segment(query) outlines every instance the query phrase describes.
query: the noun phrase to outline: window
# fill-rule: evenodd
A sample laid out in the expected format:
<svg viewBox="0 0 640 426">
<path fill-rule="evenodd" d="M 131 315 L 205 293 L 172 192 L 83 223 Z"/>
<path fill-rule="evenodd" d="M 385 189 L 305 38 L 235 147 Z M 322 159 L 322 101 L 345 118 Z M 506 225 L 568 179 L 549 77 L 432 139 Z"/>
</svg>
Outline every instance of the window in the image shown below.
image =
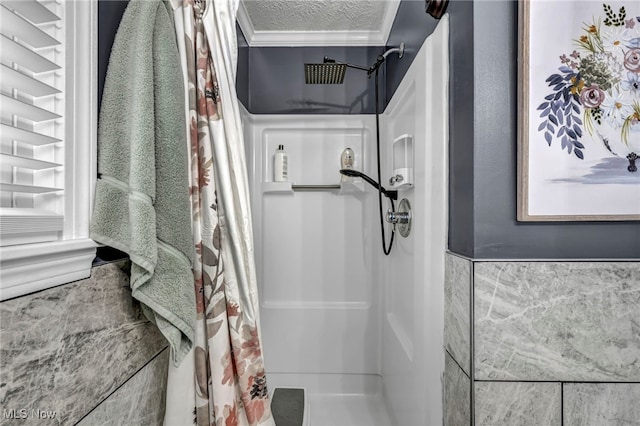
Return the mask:
<svg viewBox="0 0 640 426">
<path fill-rule="evenodd" d="M 97 6 L 95 0 L 18 0 L 14 1 L 2 0 L 0 4 L 0 54 L 1 58 L 0 131 L 0 299 L 3 300 L 89 276 L 96 245 L 89 237 L 89 222 L 95 181 L 97 103 L 96 88 L 96 39 Z"/>
</svg>

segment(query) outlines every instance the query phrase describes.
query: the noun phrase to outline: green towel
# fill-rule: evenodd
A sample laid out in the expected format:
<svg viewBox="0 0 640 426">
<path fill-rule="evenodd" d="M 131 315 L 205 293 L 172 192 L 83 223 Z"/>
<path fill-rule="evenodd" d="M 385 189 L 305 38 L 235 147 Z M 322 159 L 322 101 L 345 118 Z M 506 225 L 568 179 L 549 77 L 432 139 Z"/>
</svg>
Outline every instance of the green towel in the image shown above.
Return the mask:
<svg viewBox="0 0 640 426">
<path fill-rule="evenodd" d="M 116 248 L 129 254 L 132 262 L 131 275 L 132 296 L 143 304 L 145 315 L 156 324 L 173 349 L 176 366 L 192 347 L 196 314 L 192 261 L 195 249 L 192 240 L 183 80 L 171 7 L 162 1 L 132 0 L 127 7 L 115 38 L 107 72 L 100 114 L 98 136 L 98 178 L 90 236 L 96 241 Z"/>
</svg>

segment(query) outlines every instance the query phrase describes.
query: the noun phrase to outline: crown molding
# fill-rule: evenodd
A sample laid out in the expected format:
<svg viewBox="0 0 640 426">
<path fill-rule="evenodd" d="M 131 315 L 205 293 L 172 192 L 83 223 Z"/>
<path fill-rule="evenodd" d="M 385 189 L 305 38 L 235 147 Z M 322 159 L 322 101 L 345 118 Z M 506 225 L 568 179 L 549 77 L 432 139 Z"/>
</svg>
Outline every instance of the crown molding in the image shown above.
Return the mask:
<svg viewBox="0 0 640 426">
<path fill-rule="evenodd" d="M 384 34 L 384 41 L 383 45 L 386 45 L 399 7 L 401 0 L 387 0 L 390 4 L 383 18 L 382 27 L 380 31 Z"/>
<path fill-rule="evenodd" d="M 256 31 L 251 20 L 250 19 L 248 13 L 244 4 L 244 1 L 240 1 L 238 7 L 236 19 L 238 24 L 240 27 L 248 44 L 251 46 L 250 39 Z"/>
<path fill-rule="evenodd" d="M 296 47 L 311 46 L 315 47 L 324 46 L 385 46 L 388 38 L 401 0 L 385 0 L 390 4 L 385 13 L 381 28 L 373 31 L 256 31 L 242 0 L 239 4 L 237 18 L 238 23 L 250 47 Z"/>
</svg>

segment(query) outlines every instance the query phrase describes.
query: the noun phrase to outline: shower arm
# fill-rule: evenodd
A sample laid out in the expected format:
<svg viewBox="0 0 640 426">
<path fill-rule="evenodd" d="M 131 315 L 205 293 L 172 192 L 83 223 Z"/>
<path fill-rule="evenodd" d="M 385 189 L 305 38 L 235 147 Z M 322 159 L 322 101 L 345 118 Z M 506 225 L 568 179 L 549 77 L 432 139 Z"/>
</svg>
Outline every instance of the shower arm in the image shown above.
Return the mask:
<svg viewBox="0 0 640 426">
<path fill-rule="evenodd" d="M 324 58 L 324 63 L 332 63 L 346 66 L 347 67 L 356 69 L 366 71 L 369 78 L 382 64 L 383 64 L 388 56 L 393 53 L 398 53 L 400 59 L 403 57 L 404 51 L 405 46 L 403 41 L 399 47 L 393 48 L 387 50 L 382 54 L 377 56 L 376 61 L 372 66 L 368 67 L 337 61 L 326 56 Z"/>
<path fill-rule="evenodd" d="M 341 65 L 351 68 L 366 71 L 369 78 L 384 62 L 387 56 L 383 55 L 379 55 L 375 63 L 370 67 L 366 67 L 358 65 L 337 61 L 333 59 L 329 58 L 325 56 L 324 59 L 324 64 L 329 63 Z M 397 48 L 389 50 L 398 50 Z"/>
<path fill-rule="evenodd" d="M 329 63 L 343 65 L 347 67 L 357 69 L 368 72 L 371 69 L 369 68 L 353 64 L 337 61 L 326 56 L 325 55 L 323 63 Z"/>
<path fill-rule="evenodd" d="M 398 192 L 394 190 L 387 190 L 381 185 L 380 185 L 373 179 L 362 172 L 352 169 L 341 169 L 340 172 L 343 175 L 351 177 L 359 177 L 363 179 L 368 183 L 378 190 L 379 190 L 388 198 L 392 200 L 397 200 L 398 196 Z"/>
</svg>

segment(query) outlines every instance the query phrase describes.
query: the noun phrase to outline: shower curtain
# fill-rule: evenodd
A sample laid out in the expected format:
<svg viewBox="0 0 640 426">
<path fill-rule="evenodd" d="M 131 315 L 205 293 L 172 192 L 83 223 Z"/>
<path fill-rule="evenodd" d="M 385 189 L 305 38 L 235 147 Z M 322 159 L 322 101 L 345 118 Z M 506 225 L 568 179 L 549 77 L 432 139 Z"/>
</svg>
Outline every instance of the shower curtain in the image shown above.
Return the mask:
<svg viewBox="0 0 640 426">
<path fill-rule="evenodd" d="M 235 21 L 238 0 L 171 0 L 174 10 L 177 34 L 187 92 L 185 97 L 190 148 L 190 169 L 192 212 L 192 225 L 196 254 L 193 269 L 195 280 L 197 315 L 194 349 L 179 367 L 170 366 L 167 394 L 165 426 L 193 424 L 215 426 L 274 425 L 271 414 L 261 344 L 259 314 L 246 164 L 235 82 L 237 54 Z"/>
</svg>

